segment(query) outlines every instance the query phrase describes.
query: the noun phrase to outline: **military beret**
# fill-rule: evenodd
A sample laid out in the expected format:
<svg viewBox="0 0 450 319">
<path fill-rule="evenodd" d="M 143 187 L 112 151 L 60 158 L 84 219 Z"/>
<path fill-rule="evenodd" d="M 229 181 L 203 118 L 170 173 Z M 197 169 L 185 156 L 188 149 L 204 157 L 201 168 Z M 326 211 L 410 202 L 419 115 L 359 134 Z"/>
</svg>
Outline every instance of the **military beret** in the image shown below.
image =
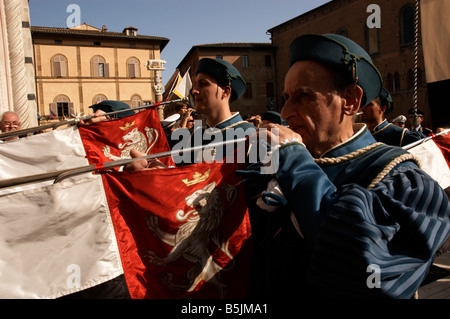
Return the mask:
<svg viewBox="0 0 450 319">
<path fill-rule="evenodd" d="M 285 125 L 287 124 L 286 122 L 282 117 L 280 113 L 273 111 L 268 111 L 261 114 L 261 119 L 262 121 L 267 120 L 271 121 L 270 122 L 279 124 L 287 126 Z"/>
<path fill-rule="evenodd" d="M 385 114 L 388 114 L 392 112 L 393 108 L 393 101 L 391 96 L 389 92 L 384 88 L 383 87 L 379 97 L 382 105 L 386 106 L 386 109 Z"/>
<path fill-rule="evenodd" d="M 307 34 L 299 37 L 294 40 L 290 47 L 290 67 L 297 61 L 304 60 L 311 60 L 322 64 L 334 70 L 340 74 L 350 83 L 354 83 L 360 86 L 363 90 L 363 95 L 361 103 L 361 107 L 366 105 L 379 96 L 382 88 L 382 78 L 378 70 L 374 65 L 369 55 L 357 44 L 351 40 L 345 37 L 333 34 L 315 35 L 317 34 Z"/>
<path fill-rule="evenodd" d="M 204 58 L 199 61 L 199 63 L 195 74 L 201 73 L 205 73 L 215 78 L 218 82 L 218 86 L 225 86 L 229 85 L 231 87 L 232 91 L 231 101 L 237 100 L 245 91 L 247 87 L 245 82 L 237 69 L 230 63 L 224 60 L 216 58 L 214 59 L 208 58 Z"/>
<path fill-rule="evenodd" d="M 401 115 L 395 118 L 394 119 L 392 122 L 395 123 L 402 122 L 400 123 L 405 123 L 407 119 L 406 118 L 404 115 Z"/>
<path fill-rule="evenodd" d="M 129 105 L 126 103 L 120 101 L 110 100 L 104 100 L 96 104 L 89 106 L 90 109 L 91 107 L 95 113 L 98 109 L 99 109 L 107 113 L 126 109 L 131 109 Z M 120 118 L 135 114 L 133 110 L 128 112 L 124 112 L 116 114 L 115 113 L 115 117 Z"/>
<path fill-rule="evenodd" d="M 170 128 L 171 127 L 179 120 L 181 116 L 179 113 L 176 113 L 172 115 L 162 120 L 161 119 L 161 124 L 164 129 L 166 128 Z"/>
</svg>

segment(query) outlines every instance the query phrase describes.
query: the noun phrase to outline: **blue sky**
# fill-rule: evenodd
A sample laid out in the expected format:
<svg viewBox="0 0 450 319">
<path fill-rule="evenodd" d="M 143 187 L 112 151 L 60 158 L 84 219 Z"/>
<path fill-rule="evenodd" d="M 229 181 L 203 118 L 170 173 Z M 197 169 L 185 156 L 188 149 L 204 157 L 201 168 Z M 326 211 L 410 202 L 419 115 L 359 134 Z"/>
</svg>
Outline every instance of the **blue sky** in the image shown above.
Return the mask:
<svg viewBox="0 0 450 319">
<path fill-rule="evenodd" d="M 112 32 L 121 32 L 126 27 L 131 25 L 139 29 L 137 34 L 164 37 L 171 39 L 160 57 L 168 62 L 165 64 L 166 70 L 162 71 L 163 85 L 167 82 L 183 58 L 194 45 L 227 42 L 270 42 L 270 36 L 266 34 L 267 30 L 330 1 L 331 0 L 225 0 L 221 1 L 213 0 L 160 0 L 156 1 L 148 0 L 29 0 L 31 26 L 67 27 L 67 21 L 73 12 L 67 8 L 71 4 L 78 5 L 81 13 L 79 21 L 100 28 L 104 25 Z"/>
</svg>

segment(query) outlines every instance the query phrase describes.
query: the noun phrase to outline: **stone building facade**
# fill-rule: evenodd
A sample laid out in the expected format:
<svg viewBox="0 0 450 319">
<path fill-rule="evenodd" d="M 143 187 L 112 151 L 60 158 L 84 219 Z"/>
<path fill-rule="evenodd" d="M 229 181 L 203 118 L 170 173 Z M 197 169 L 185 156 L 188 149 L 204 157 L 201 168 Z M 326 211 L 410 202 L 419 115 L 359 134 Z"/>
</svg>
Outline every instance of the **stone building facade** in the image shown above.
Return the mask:
<svg viewBox="0 0 450 319">
<path fill-rule="evenodd" d="M 289 67 L 289 45 L 297 37 L 304 34 L 313 33 L 320 34 L 331 33 L 343 35 L 353 40 L 365 49 L 370 55 L 382 75 L 385 87 L 390 91 L 394 102 L 394 111 L 388 115 L 389 120 L 401 114 L 407 115 L 407 111 L 414 106 L 414 88 L 415 56 L 414 33 L 415 1 L 409 0 L 381 0 L 374 2 L 355 0 L 334 0 L 268 30 L 275 51 L 276 75 L 276 94 L 275 109 L 281 110 L 283 103 L 281 98 L 284 84 L 284 77 Z M 418 108 L 423 110 L 425 114 L 424 126 L 432 127 L 426 82 L 425 78 L 425 68 L 421 41 L 419 36 L 418 49 Z M 368 25 L 373 26 L 373 17 L 379 18 L 379 25 L 369 29 Z M 372 3 L 376 3 L 377 7 L 369 7 Z"/>
<path fill-rule="evenodd" d="M 73 28 L 31 27 L 34 50 L 36 75 L 36 84 L 38 100 L 38 109 L 41 116 L 60 117 L 68 117 L 82 113 L 86 115 L 93 113 L 89 106 L 104 100 L 116 100 L 126 102 L 132 107 L 140 106 L 144 103 L 152 103 L 157 101 L 157 93 L 154 89 L 160 79 L 160 71 L 152 71 L 147 68 L 147 61 L 152 60 L 159 60 L 161 52 L 170 40 L 166 38 L 142 35 L 137 34 L 137 29 L 133 27 L 125 28 L 122 33 L 118 32 L 109 32 L 104 25 L 101 29 L 84 24 Z M 158 93 L 162 99 L 162 90 Z"/>
<path fill-rule="evenodd" d="M 247 84 L 247 89 L 244 95 L 239 99 L 231 104 L 231 111 L 239 111 L 242 116 L 248 113 L 259 114 L 273 108 L 273 102 L 275 98 L 275 82 L 273 47 L 270 43 L 220 43 L 216 44 L 206 44 L 193 46 L 176 68 L 182 76 L 189 70 L 190 78 L 194 79 L 199 59 L 205 58 L 214 58 L 218 57 L 229 62 L 238 69 Z M 166 85 L 166 96 L 171 90 L 171 88 L 178 74 L 176 71 Z M 174 110 L 167 106 L 165 111 L 165 115 L 173 114 Z"/>
</svg>

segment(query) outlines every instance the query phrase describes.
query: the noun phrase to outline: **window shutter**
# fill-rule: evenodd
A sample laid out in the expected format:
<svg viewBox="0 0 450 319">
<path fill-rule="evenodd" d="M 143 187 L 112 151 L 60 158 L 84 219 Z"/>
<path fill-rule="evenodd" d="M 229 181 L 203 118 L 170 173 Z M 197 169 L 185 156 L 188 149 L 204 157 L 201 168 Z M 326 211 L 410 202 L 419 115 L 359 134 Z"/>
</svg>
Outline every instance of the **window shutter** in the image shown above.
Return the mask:
<svg viewBox="0 0 450 319">
<path fill-rule="evenodd" d="M 104 77 L 109 77 L 109 63 L 105 63 L 104 66 Z"/>
<path fill-rule="evenodd" d="M 58 113 L 57 103 L 50 103 L 49 106 L 50 115 L 51 117 L 55 117 L 59 116 Z"/>
<path fill-rule="evenodd" d="M 66 77 L 68 76 L 67 67 L 67 62 L 65 61 L 61 61 L 60 64 L 60 71 L 61 77 Z"/>
<path fill-rule="evenodd" d="M 140 65 L 137 61 L 135 64 L 134 62 L 134 69 L 135 77 L 138 78 L 140 77 Z"/>
<path fill-rule="evenodd" d="M 68 116 L 70 117 L 72 117 L 76 116 L 74 108 L 74 104 L 73 102 L 69 102 L 68 105 L 68 114 L 69 112 Z"/>
<path fill-rule="evenodd" d="M 95 62 L 93 62 L 92 65 L 92 76 L 95 77 L 99 77 L 99 64 Z"/>
<path fill-rule="evenodd" d="M 129 75 L 130 78 L 134 78 L 136 77 L 135 72 L 135 65 L 133 63 L 129 63 L 128 65 Z"/>
<path fill-rule="evenodd" d="M 54 76 L 57 77 L 61 77 L 61 67 L 60 62 L 54 61 Z"/>
</svg>

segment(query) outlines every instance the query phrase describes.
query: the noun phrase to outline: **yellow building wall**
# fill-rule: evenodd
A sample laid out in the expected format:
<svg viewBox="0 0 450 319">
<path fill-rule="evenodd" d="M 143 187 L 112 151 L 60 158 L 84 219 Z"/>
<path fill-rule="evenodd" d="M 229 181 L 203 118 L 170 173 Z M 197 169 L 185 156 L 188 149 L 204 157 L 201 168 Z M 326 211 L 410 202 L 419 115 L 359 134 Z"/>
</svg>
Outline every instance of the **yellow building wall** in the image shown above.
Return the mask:
<svg viewBox="0 0 450 319">
<path fill-rule="evenodd" d="M 54 56 L 58 54 L 61 54 L 65 56 L 68 62 L 68 77 L 74 77 L 78 76 L 76 63 L 77 59 L 76 48 L 67 46 L 57 46 L 57 47 L 50 45 L 40 45 L 41 63 L 41 76 L 48 77 L 52 77 L 52 69 L 53 67 L 51 62 Z"/>
<path fill-rule="evenodd" d="M 40 111 L 42 112 L 41 115 L 50 115 L 49 109 L 49 105 L 54 102 L 58 95 L 62 95 L 66 96 L 69 100 L 69 102 L 73 102 L 75 107 L 76 113 L 79 113 L 79 109 L 77 107 L 79 104 L 78 86 L 77 83 L 61 81 L 55 82 L 57 81 L 52 81 L 43 83 L 43 97 L 44 104 Z"/>
<path fill-rule="evenodd" d="M 154 72 L 147 69 L 147 60 L 160 58 L 160 50 L 147 48 L 126 48 L 108 47 L 106 43 L 102 42 L 102 46 L 84 46 L 74 42 L 73 45 L 55 45 L 51 43 L 37 43 L 39 52 L 36 63 L 38 67 L 37 76 L 37 90 L 39 98 L 39 111 L 42 116 L 49 115 L 50 111 L 49 105 L 60 95 L 67 96 L 68 100 L 73 103 L 76 115 L 83 112 L 87 115 L 93 113 L 89 106 L 93 104 L 94 98 L 100 94 L 111 100 L 121 100 L 132 105 L 131 100 L 134 95 L 139 96 L 143 102 L 155 102 L 156 98 L 152 88 L 154 80 Z M 109 65 L 109 77 L 103 78 L 92 78 L 91 61 L 94 56 L 102 56 Z M 53 71 L 52 58 L 59 53 L 66 56 L 68 76 L 60 78 L 53 77 Z M 140 77 L 136 78 L 129 78 L 127 60 L 133 57 L 139 59 Z"/>
</svg>

